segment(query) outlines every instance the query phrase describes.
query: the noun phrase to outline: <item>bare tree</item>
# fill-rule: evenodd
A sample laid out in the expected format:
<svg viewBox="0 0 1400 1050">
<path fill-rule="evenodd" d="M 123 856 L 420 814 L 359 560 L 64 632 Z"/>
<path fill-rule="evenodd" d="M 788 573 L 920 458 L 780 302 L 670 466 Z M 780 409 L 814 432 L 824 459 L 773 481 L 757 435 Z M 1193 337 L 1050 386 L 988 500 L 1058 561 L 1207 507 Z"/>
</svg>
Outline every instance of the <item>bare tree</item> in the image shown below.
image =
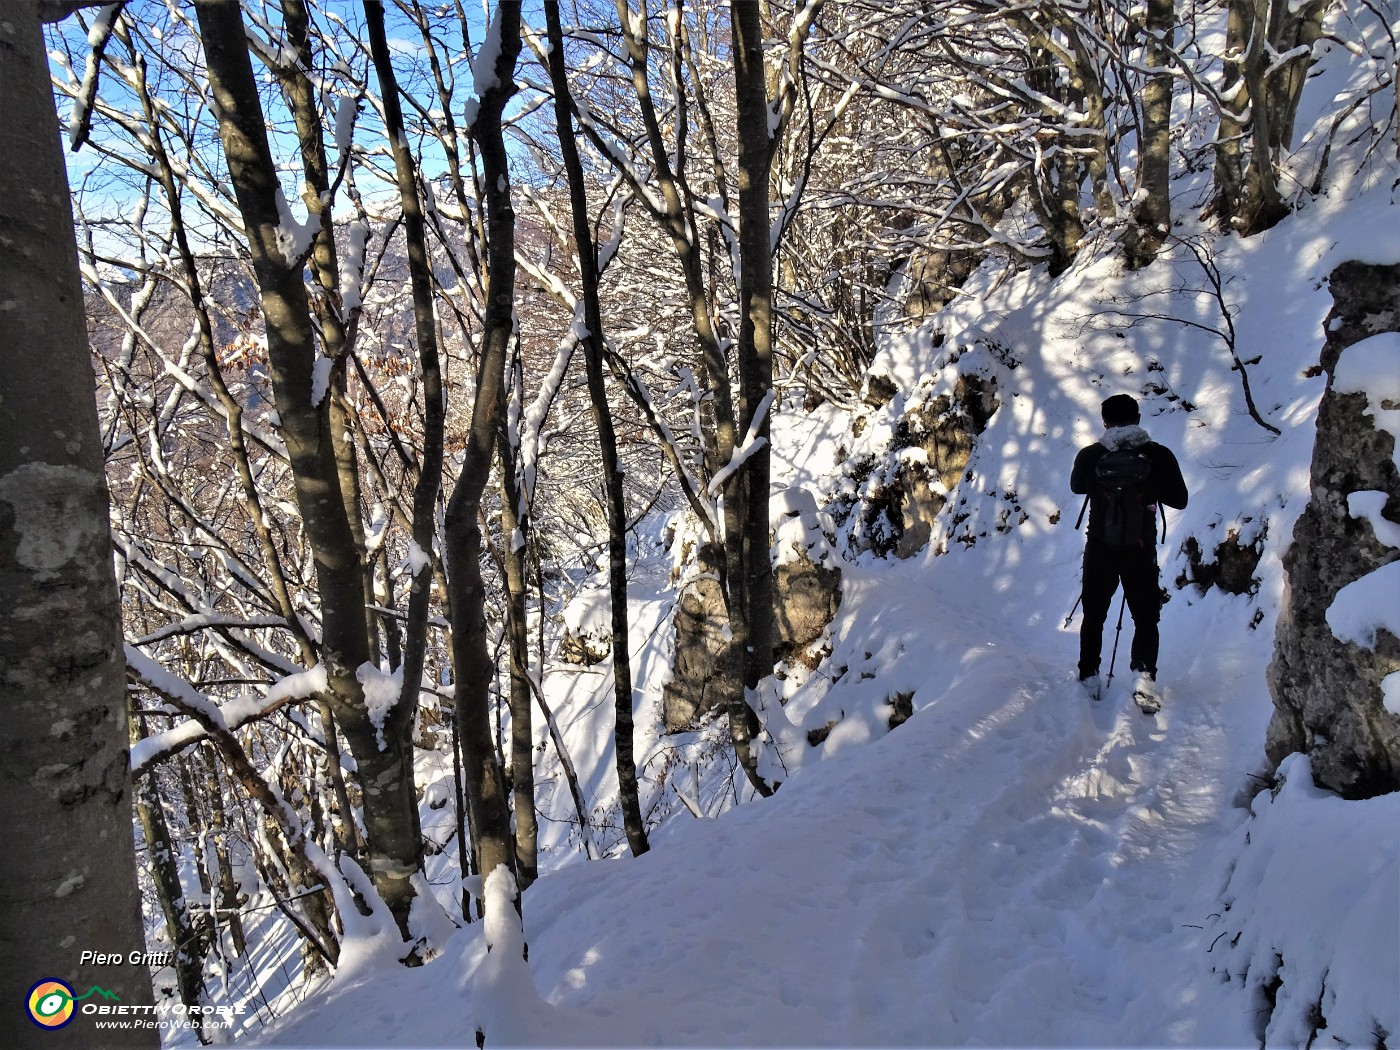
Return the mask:
<svg viewBox="0 0 1400 1050">
<path fill-rule="evenodd" d="M 477 871 L 487 878 L 501 865 L 516 876 L 515 853 L 503 776 L 495 754 L 489 723 L 489 690 L 494 671 L 487 644 L 485 586 L 481 569 L 482 537 L 480 509 L 505 415 L 505 365 L 514 330 L 515 284 L 514 214 L 502 123 L 505 106 L 515 92 L 514 71 L 520 48 L 520 4 L 506 1 L 498 5 L 487 40 L 495 43 L 478 55 L 477 83 L 479 102 L 470 130 L 481 154 L 488 232 L 486 303 L 475 396 L 464 460 L 446 509 L 445 536 L 451 617 L 455 639 L 454 670 L 456 711 L 463 754 L 463 778 Z"/>
<path fill-rule="evenodd" d="M 0 982 L 16 999 L 44 975 L 64 974 L 81 980 L 73 934 L 98 951 L 127 952 L 143 945 L 135 869 L 118 599 L 114 581 L 101 448 L 84 324 L 72 214 L 41 30 L 39 4 L 26 0 L 9 7 L 0 23 L 0 83 L 5 84 L 0 136 L 14 152 L 0 171 L 0 227 L 7 245 L 0 262 L 0 373 L 5 376 L 0 413 L 0 587 L 8 606 L 0 625 L 0 707 L 6 713 L 0 749 L 0 817 L 6 842 L 0 921 Z M 84 1035 L 93 1045 L 156 1046 L 155 1034 L 134 1030 Z M 48 1034 L 18 1019 L 7 1027 L 17 1046 L 41 1045 Z M 122 990 L 125 1003 L 151 1004 L 151 986 L 142 979 Z"/>
<path fill-rule="evenodd" d="M 407 936 L 409 908 L 415 895 L 413 876 L 422 871 L 422 842 L 413 783 L 411 740 L 401 719 L 377 727 L 367 707 L 361 669 L 373 668 L 365 609 L 364 572 L 346 508 L 326 397 L 316 398 L 317 344 L 302 268 L 310 247 L 290 242 L 282 216 L 288 209 L 277 181 L 239 5 L 203 0 L 196 9 L 225 154 L 248 241 L 266 323 L 268 354 L 281 431 L 288 451 L 300 514 L 314 555 L 322 615 L 321 659 L 326 667 L 331 705 L 358 765 L 362 780 L 376 788 L 363 794 L 371 878 Z"/>
<path fill-rule="evenodd" d="M 557 1 L 545 3 L 549 45 L 549 69 L 554 96 L 555 121 L 568 184 L 586 333 L 583 339 L 592 417 L 598 433 L 601 472 L 608 521 L 609 577 L 612 659 L 615 711 L 615 758 L 625 830 L 632 853 L 637 856 L 650 849 L 640 809 L 633 741 L 634 696 L 629 648 L 627 602 L 627 516 L 612 413 L 607 398 L 604 368 L 606 350 L 599 293 L 598 254 L 590 226 L 584 172 L 573 128 L 573 109 L 566 71 L 563 34 Z"/>
</svg>

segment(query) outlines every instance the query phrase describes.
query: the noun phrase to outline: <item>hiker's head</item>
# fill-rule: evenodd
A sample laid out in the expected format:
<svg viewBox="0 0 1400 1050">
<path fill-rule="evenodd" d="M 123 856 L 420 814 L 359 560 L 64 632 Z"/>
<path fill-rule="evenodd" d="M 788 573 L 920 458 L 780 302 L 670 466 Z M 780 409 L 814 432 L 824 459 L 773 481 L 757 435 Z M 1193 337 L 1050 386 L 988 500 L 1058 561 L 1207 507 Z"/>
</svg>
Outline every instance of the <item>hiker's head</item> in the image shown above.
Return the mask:
<svg viewBox="0 0 1400 1050">
<path fill-rule="evenodd" d="M 1131 396 L 1126 394 L 1117 394 L 1103 401 L 1101 407 L 1102 420 L 1106 427 L 1114 427 L 1134 425 L 1140 423 L 1140 414 L 1137 401 Z"/>
</svg>

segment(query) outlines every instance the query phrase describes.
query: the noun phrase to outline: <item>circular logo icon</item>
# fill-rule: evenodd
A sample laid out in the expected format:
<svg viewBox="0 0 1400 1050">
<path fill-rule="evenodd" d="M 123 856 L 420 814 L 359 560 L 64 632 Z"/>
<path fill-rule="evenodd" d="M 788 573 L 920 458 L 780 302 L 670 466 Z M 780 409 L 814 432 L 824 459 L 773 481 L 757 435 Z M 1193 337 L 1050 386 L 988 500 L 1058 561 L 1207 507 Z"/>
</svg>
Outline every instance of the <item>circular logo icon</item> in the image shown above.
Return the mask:
<svg viewBox="0 0 1400 1050">
<path fill-rule="evenodd" d="M 46 979 L 38 982 L 31 988 L 27 1000 L 29 1016 L 34 1023 L 44 1028 L 55 1029 L 65 1026 L 72 1020 L 75 1012 L 73 989 L 63 981 L 55 979 Z"/>
</svg>

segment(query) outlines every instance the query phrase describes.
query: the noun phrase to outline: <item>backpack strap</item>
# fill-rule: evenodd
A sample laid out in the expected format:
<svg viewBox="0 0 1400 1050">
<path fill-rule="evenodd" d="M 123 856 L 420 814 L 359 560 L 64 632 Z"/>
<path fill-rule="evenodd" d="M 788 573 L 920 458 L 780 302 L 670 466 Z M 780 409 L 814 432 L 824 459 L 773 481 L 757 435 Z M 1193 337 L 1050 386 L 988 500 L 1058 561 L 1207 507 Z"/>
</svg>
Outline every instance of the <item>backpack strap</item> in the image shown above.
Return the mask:
<svg viewBox="0 0 1400 1050">
<path fill-rule="evenodd" d="M 1074 527 L 1077 532 L 1083 522 L 1089 504 L 1090 496 L 1086 494 Z"/>
<path fill-rule="evenodd" d="M 1165 542 L 1166 537 L 1167 525 L 1164 505 L 1159 501 L 1157 505 L 1161 520 L 1161 533 L 1159 542 Z"/>
</svg>

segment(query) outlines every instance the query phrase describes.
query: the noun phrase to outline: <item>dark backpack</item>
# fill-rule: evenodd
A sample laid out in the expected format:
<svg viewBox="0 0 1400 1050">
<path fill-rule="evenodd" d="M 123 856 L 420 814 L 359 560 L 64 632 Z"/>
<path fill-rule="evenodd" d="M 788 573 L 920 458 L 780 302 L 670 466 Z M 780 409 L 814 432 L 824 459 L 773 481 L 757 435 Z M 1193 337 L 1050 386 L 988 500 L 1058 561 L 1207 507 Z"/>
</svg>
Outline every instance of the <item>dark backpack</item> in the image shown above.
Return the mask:
<svg viewBox="0 0 1400 1050">
<path fill-rule="evenodd" d="M 1108 547 L 1121 550 L 1145 547 L 1148 536 L 1155 540 L 1157 507 L 1146 500 L 1145 487 L 1152 473 L 1151 459 L 1142 446 L 1133 448 L 1122 447 L 1107 452 L 1099 458 L 1095 466 L 1095 475 L 1102 499 L 1096 518 L 1101 540 Z"/>
</svg>

